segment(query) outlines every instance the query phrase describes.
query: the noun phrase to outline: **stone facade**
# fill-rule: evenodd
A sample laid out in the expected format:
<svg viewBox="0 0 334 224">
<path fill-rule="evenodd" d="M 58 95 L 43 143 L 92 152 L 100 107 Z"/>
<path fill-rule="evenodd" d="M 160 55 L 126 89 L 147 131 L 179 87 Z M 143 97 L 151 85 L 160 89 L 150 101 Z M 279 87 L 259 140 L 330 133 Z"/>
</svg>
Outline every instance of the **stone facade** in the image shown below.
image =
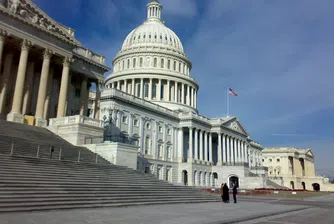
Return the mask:
<svg viewBox="0 0 334 224">
<path fill-rule="evenodd" d="M 328 178 L 321 177 L 316 175 L 314 163 L 314 156 L 313 152 L 309 149 L 299 149 L 291 147 L 282 147 L 280 148 L 267 148 L 262 151 L 262 155 L 263 165 L 268 168 L 268 173 L 269 179 L 275 182 L 280 185 L 287 187 L 291 189 L 295 189 L 314 190 L 315 184 L 319 184 L 322 191 L 334 191 L 334 185 L 329 183 Z"/>
</svg>

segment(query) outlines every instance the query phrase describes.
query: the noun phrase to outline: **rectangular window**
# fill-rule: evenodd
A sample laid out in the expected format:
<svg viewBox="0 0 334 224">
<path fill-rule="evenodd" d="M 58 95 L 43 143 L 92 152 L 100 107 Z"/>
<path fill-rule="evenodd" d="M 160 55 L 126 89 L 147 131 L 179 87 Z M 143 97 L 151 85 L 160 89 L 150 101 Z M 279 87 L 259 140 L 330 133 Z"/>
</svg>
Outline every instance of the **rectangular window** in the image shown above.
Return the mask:
<svg viewBox="0 0 334 224">
<path fill-rule="evenodd" d="M 277 159 L 277 162 L 280 162 L 280 159 Z"/>
<path fill-rule="evenodd" d="M 171 65 L 171 61 L 169 60 L 168 59 L 167 68 L 170 69 Z"/>
<path fill-rule="evenodd" d="M 139 126 L 139 122 L 138 119 L 134 119 L 134 124 L 133 125 L 137 127 Z"/>
<path fill-rule="evenodd" d="M 143 97 L 148 97 L 149 93 L 149 85 L 147 82 L 145 85 L 145 96 Z"/>
<path fill-rule="evenodd" d="M 176 71 L 176 61 L 174 61 L 174 63 L 173 70 Z"/>
<path fill-rule="evenodd" d="M 140 67 L 143 67 L 143 58 L 140 58 Z"/>
<path fill-rule="evenodd" d="M 123 116 L 122 118 L 122 122 L 126 124 L 127 124 L 127 116 Z"/>
<path fill-rule="evenodd" d="M 141 85 L 139 83 L 137 86 L 137 97 L 140 97 L 141 87 Z"/>
<path fill-rule="evenodd" d="M 154 67 L 157 67 L 157 58 L 154 58 Z"/>
<path fill-rule="evenodd" d="M 155 84 L 153 84 L 152 89 L 152 98 L 156 98 L 156 92 L 157 94 L 156 89 L 157 91 L 157 85 Z"/>
<path fill-rule="evenodd" d="M 130 66 L 130 59 L 128 59 L 127 62 L 127 67 L 129 70 Z"/>
<path fill-rule="evenodd" d="M 163 133 L 162 128 L 163 127 L 159 126 L 159 132 L 162 133 Z"/>
<path fill-rule="evenodd" d="M 131 67 L 135 68 L 136 66 L 136 58 L 134 58 L 133 61 L 133 66 Z"/>
<path fill-rule="evenodd" d="M 76 98 L 80 98 L 81 94 L 81 92 L 80 88 L 76 88 L 75 91 L 75 96 Z"/>
<path fill-rule="evenodd" d="M 269 162 L 272 162 L 272 159 L 269 159 Z"/>
<path fill-rule="evenodd" d="M 168 135 L 171 135 L 171 129 L 168 129 L 167 132 Z"/>
</svg>

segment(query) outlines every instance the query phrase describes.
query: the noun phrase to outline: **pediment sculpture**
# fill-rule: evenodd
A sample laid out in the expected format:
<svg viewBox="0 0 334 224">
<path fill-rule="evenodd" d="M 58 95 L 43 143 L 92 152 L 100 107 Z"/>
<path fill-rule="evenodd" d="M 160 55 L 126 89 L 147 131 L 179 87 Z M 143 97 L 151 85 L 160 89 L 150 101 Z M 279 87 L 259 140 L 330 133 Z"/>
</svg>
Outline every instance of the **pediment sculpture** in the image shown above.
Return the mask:
<svg viewBox="0 0 334 224">
<path fill-rule="evenodd" d="M 74 37 L 64 28 L 60 27 L 57 23 L 53 21 L 44 14 L 41 10 L 28 0 L 11 0 L 3 1 L 5 0 L 0 0 L 0 5 L 6 8 L 11 13 L 17 15 L 26 20 L 43 28 L 60 35 L 71 41 L 75 42 L 76 41 Z"/>
</svg>

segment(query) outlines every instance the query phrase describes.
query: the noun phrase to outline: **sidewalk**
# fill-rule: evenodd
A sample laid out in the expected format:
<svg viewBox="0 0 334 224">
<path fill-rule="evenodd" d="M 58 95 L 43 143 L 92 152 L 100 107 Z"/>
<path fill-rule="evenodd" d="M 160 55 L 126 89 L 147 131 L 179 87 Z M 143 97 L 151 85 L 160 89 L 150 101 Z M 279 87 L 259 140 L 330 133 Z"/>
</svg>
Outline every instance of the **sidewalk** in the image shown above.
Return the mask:
<svg viewBox="0 0 334 224">
<path fill-rule="evenodd" d="M 71 224 L 136 224 L 140 223 L 147 224 L 198 224 L 225 223 L 232 220 L 244 221 L 250 218 L 256 218 L 268 215 L 280 214 L 286 212 L 306 208 L 305 206 L 293 205 L 276 205 L 265 203 L 243 202 L 236 204 L 226 204 L 218 202 L 216 203 L 185 204 L 150 206 L 142 206 L 122 208 L 85 209 L 81 210 L 72 210 L 44 212 L 22 213 L 18 213 L 0 214 L 1 224 L 58 224 L 62 223 Z"/>
</svg>

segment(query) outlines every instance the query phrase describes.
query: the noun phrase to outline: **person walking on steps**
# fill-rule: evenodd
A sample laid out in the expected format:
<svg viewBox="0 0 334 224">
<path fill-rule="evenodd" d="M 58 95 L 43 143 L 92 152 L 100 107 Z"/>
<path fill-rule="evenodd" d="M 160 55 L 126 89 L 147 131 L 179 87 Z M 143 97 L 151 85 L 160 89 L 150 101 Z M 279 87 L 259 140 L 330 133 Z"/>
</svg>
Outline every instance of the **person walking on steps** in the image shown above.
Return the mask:
<svg viewBox="0 0 334 224">
<path fill-rule="evenodd" d="M 233 195 L 234 203 L 237 203 L 237 195 L 236 197 L 237 193 L 237 186 L 235 183 L 233 186 Z"/>
</svg>

